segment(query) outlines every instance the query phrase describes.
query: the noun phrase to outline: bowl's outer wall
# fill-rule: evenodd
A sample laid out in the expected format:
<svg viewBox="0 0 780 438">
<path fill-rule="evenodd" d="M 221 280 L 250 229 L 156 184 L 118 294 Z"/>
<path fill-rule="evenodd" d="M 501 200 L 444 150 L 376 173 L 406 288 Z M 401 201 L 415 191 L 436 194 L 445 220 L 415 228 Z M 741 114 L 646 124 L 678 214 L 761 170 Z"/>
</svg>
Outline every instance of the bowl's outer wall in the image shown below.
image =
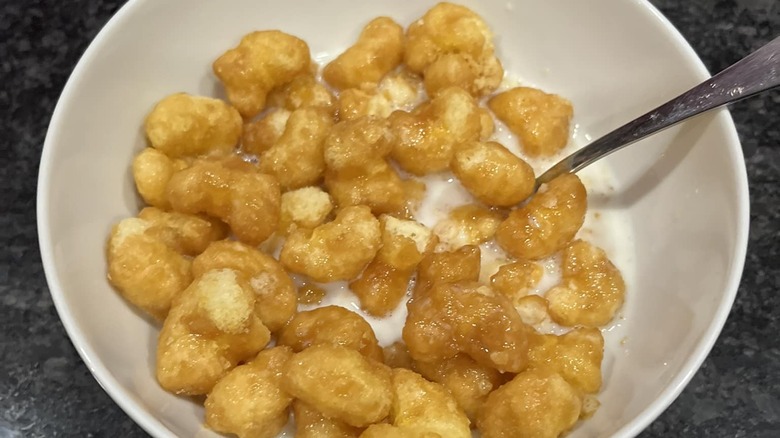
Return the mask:
<svg viewBox="0 0 780 438">
<path fill-rule="evenodd" d="M 186 0 L 136 0 L 123 7 L 91 45 L 71 76 L 55 111 L 44 148 L 39 183 L 39 229 L 44 266 L 57 309 L 79 353 L 105 389 L 142 427 L 155 436 L 211 436 L 201 428 L 202 408 L 166 393 L 157 386 L 153 373 L 156 330 L 110 289 L 105 278 L 104 241 L 113 223 L 136 212 L 138 205 L 129 169 L 130 160 L 145 144 L 141 127 L 144 116 L 160 97 L 177 91 L 219 96 L 223 94 L 210 69 L 212 61 L 248 31 L 277 28 L 306 39 L 315 58 L 338 52 L 355 40 L 361 25 L 377 15 L 388 15 L 407 25 L 435 2 L 353 1 L 344 0 L 280 2 L 244 0 L 193 3 Z M 701 363 L 718 334 L 736 292 L 746 245 L 748 208 L 745 170 L 737 138 L 727 111 L 699 118 L 608 158 L 618 180 L 614 197 L 590 200 L 604 208 L 628 209 L 635 232 L 637 274 L 625 309 L 625 352 L 606 371 L 600 411 L 570 436 L 636 435 L 673 400 Z M 708 75 L 700 61 L 673 28 L 647 3 L 620 0 L 462 1 L 486 18 L 497 35 L 498 50 L 506 68 L 528 82 L 572 99 L 580 129 L 595 137 L 688 88 Z"/>
</svg>

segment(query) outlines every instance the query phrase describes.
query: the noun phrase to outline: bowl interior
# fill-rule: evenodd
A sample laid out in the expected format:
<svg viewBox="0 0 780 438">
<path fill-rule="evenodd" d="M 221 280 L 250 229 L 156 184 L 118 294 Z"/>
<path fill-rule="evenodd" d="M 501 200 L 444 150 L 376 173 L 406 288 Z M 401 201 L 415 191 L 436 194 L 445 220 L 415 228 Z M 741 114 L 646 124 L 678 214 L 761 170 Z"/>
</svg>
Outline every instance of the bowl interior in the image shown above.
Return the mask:
<svg viewBox="0 0 780 438">
<path fill-rule="evenodd" d="M 157 330 L 117 295 L 105 281 L 104 244 L 112 223 L 137 212 L 138 205 L 129 169 L 131 158 L 145 145 L 141 120 L 158 99 L 176 91 L 221 97 L 222 90 L 211 73 L 211 62 L 250 30 L 278 28 L 308 41 L 314 58 L 328 58 L 355 40 L 361 26 L 373 17 L 387 14 L 406 26 L 435 2 L 304 0 L 292 2 L 237 0 L 193 3 L 187 0 L 137 0 L 129 2 L 98 36 L 73 73 L 58 104 L 46 140 L 39 182 L 39 226 L 42 254 L 50 287 L 61 317 L 77 349 L 102 386 L 143 427 L 154 436 L 210 436 L 202 427 L 201 407 L 166 393 L 157 384 L 152 373 Z M 611 360 L 605 367 L 605 382 L 597 415 L 577 428 L 571 437 L 637 434 L 671 402 L 698 367 L 717 336 L 733 300 L 744 259 L 747 225 L 747 194 L 744 165 L 731 119 L 726 111 L 703 116 L 610 157 L 606 162 L 614 177 L 614 193 L 589 199 L 594 208 L 625 211 L 634 233 L 635 267 L 620 328 L 621 338 L 608 337 Z M 507 71 L 527 82 L 573 100 L 579 132 L 595 138 L 688 88 L 708 76 L 700 61 L 673 28 L 648 3 L 617 0 L 461 1 L 484 17 L 496 33 L 499 52 Z"/>
</svg>

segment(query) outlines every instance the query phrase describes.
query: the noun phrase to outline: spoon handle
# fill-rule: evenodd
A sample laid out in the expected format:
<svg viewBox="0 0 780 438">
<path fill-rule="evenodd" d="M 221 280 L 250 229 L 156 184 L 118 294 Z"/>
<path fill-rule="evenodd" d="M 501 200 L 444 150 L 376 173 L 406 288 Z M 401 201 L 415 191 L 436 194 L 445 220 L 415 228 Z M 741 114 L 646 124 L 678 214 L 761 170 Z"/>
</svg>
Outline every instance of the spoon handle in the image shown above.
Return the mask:
<svg viewBox="0 0 780 438">
<path fill-rule="evenodd" d="M 562 174 L 577 172 L 593 162 L 646 137 L 699 114 L 745 98 L 780 85 L 780 36 L 774 40 L 702 83 L 664 104 L 603 136 L 570 155 L 538 177 L 536 181 L 536 188 Z"/>
</svg>

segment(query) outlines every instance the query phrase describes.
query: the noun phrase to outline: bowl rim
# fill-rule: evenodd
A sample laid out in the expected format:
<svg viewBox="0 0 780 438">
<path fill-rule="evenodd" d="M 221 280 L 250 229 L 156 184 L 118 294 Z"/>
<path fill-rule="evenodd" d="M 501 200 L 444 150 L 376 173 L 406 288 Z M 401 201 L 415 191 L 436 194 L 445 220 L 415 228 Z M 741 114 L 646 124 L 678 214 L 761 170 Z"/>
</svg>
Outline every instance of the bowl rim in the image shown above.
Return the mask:
<svg viewBox="0 0 780 438">
<path fill-rule="evenodd" d="M 74 83 L 98 51 L 105 44 L 106 36 L 116 31 L 131 14 L 151 0 L 128 0 L 107 22 L 92 40 L 72 71 L 55 106 L 43 145 L 38 175 L 36 209 L 39 247 L 46 280 L 57 312 L 71 342 L 97 382 L 116 404 L 139 426 L 154 437 L 176 438 L 175 434 L 159 420 L 146 412 L 136 400 L 119 383 L 87 341 L 79 325 L 69 310 L 55 265 L 49 218 L 50 175 L 53 164 L 52 156 L 57 137 L 55 133 L 63 128 L 61 103 L 72 99 Z M 728 109 L 720 109 L 716 117 L 726 130 L 725 139 L 735 175 L 736 192 L 739 212 L 736 226 L 735 251 L 728 274 L 727 286 L 710 324 L 677 375 L 662 390 L 653 402 L 616 432 L 614 436 L 623 437 L 636 436 L 674 402 L 701 366 L 719 337 L 736 297 L 746 258 L 748 239 L 750 211 L 747 171 L 741 146 L 734 122 Z M 698 55 L 679 31 L 649 0 L 635 2 L 637 8 L 662 27 L 694 65 L 698 77 L 702 80 L 709 78 L 710 74 Z"/>
</svg>

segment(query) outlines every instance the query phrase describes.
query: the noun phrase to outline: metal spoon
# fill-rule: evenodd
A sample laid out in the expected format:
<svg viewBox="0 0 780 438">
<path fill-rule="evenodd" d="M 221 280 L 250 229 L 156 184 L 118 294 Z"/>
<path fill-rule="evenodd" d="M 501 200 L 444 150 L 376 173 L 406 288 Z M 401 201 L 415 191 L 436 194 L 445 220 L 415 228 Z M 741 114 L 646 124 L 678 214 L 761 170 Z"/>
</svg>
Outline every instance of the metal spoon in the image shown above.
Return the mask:
<svg viewBox="0 0 780 438">
<path fill-rule="evenodd" d="M 780 36 L 774 40 L 702 83 L 664 104 L 603 136 L 565 158 L 536 178 L 535 193 L 541 185 L 549 182 L 560 175 L 577 172 L 592 163 L 633 143 L 699 114 L 740 100 L 780 85 Z"/>
</svg>

